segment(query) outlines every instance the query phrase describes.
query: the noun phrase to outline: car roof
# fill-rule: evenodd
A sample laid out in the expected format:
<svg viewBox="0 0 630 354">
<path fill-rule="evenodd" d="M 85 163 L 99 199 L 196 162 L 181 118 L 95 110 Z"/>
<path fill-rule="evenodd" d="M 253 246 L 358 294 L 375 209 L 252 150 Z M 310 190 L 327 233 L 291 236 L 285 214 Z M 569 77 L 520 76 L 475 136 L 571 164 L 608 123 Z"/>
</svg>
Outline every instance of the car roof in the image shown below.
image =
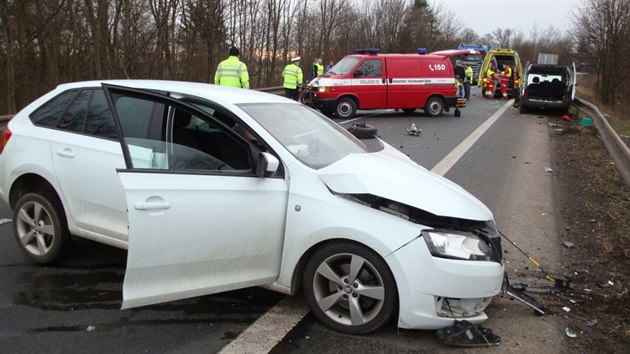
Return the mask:
<svg viewBox="0 0 630 354">
<path fill-rule="evenodd" d="M 58 90 L 65 90 L 75 88 L 88 88 L 100 87 L 104 84 L 136 89 L 142 89 L 180 94 L 185 96 L 206 99 L 225 104 L 255 103 L 272 102 L 289 102 L 297 103 L 297 102 L 278 95 L 271 94 L 253 90 L 229 87 L 205 83 L 195 82 L 160 80 L 146 80 L 127 79 L 123 80 L 99 80 L 68 83 L 62 84 L 57 87 Z"/>
</svg>

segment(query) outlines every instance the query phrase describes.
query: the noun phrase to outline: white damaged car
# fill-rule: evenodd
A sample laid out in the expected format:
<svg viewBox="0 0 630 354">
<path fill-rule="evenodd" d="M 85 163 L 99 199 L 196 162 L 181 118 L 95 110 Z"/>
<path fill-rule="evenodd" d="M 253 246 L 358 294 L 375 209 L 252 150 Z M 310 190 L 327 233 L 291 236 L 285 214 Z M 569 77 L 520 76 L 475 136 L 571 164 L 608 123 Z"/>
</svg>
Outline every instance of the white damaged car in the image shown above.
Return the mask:
<svg viewBox="0 0 630 354">
<path fill-rule="evenodd" d="M 369 333 L 396 319 L 400 328 L 435 329 L 450 326 L 455 318 L 478 322 L 485 320 L 484 309 L 501 289 L 504 270 L 499 236 L 489 209 L 457 185 L 421 167 L 383 141 L 375 153 L 340 126 L 300 103 L 270 94 L 197 83 L 162 81 L 120 80 L 63 84 L 26 107 L 11 120 L 2 136 L 0 151 L 0 197 L 12 208 L 15 237 L 23 252 L 37 263 L 50 263 L 67 256 L 75 238 L 85 238 L 129 250 L 123 289 L 123 309 L 259 285 L 289 295 L 302 290 L 315 316 L 337 331 L 354 334 Z"/>
</svg>

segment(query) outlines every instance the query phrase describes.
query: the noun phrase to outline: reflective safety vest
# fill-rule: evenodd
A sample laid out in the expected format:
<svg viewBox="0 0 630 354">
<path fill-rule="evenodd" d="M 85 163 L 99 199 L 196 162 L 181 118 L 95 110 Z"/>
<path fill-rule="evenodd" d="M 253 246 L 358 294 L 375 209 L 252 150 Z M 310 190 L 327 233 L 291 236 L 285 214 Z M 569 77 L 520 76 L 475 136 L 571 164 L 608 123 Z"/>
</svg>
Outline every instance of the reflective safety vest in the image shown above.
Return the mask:
<svg viewBox="0 0 630 354">
<path fill-rule="evenodd" d="M 503 74 L 503 76 L 508 78 L 511 77 L 512 73 L 512 71 L 510 67 L 508 66 L 504 69 Z"/>
<path fill-rule="evenodd" d="M 283 78 L 283 87 L 290 89 L 296 89 L 298 84 L 302 82 L 303 78 L 303 74 L 301 68 L 293 63 L 289 63 L 284 69 L 282 74 Z"/>
<path fill-rule="evenodd" d="M 324 66 L 321 64 L 316 64 L 314 65 L 316 68 L 316 72 L 314 73 L 315 77 L 319 76 L 324 74 Z"/>
<path fill-rule="evenodd" d="M 249 88 L 249 77 L 246 65 L 239 60 L 237 56 L 230 56 L 218 65 L 215 75 L 214 83 L 218 85 L 242 88 Z"/>
<path fill-rule="evenodd" d="M 465 82 L 472 82 L 473 80 L 473 75 L 474 73 L 472 67 L 468 66 L 465 70 Z"/>
<path fill-rule="evenodd" d="M 487 70 L 486 77 L 489 79 L 494 79 L 495 77 L 494 78 L 495 72 L 491 69 L 490 68 Z"/>
</svg>

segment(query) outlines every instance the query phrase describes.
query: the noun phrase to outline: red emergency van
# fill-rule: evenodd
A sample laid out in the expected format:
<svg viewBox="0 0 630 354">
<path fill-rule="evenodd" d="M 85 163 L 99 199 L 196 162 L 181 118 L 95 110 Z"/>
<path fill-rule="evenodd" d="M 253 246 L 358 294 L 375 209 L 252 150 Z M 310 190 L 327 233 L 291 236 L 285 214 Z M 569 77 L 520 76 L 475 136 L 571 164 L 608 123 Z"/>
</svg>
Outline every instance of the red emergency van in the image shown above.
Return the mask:
<svg viewBox="0 0 630 354">
<path fill-rule="evenodd" d="M 455 107 L 458 116 L 457 102 L 458 98 L 453 67 L 447 55 L 427 55 L 421 48 L 417 54 L 381 54 L 378 49 L 357 50 L 354 55 L 346 56 L 323 75 L 310 82 L 312 105 L 328 116 L 335 115 L 339 118 L 347 119 L 353 117 L 358 109 L 364 110 L 383 109 L 402 109 L 406 114 L 422 108 L 428 116 L 440 116 L 443 112 Z"/>
</svg>

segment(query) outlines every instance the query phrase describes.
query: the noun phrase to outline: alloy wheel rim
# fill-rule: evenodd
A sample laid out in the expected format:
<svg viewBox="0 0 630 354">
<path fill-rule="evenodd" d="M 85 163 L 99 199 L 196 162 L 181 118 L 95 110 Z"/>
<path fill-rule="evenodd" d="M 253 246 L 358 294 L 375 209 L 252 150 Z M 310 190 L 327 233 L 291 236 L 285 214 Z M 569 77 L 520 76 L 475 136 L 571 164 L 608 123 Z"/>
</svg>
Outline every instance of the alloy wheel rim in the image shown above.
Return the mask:
<svg viewBox="0 0 630 354">
<path fill-rule="evenodd" d="M 35 202 L 27 202 L 19 210 L 16 222 L 17 231 L 17 235 L 24 248 L 31 254 L 38 256 L 42 256 L 47 254 L 51 250 L 55 236 L 54 227 L 50 214 L 42 204 Z"/>
<path fill-rule="evenodd" d="M 316 271 L 313 281 L 314 296 L 318 306 L 329 318 L 340 324 L 348 326 L 357 326 L 365 324 L 374 319 L 382 310 L 385 298 L 385 289 L 382 278 L 375 266 L 362 257 L 352 254 L 338 254 L 329 257 L 320 264 Z"/>
</svg>

